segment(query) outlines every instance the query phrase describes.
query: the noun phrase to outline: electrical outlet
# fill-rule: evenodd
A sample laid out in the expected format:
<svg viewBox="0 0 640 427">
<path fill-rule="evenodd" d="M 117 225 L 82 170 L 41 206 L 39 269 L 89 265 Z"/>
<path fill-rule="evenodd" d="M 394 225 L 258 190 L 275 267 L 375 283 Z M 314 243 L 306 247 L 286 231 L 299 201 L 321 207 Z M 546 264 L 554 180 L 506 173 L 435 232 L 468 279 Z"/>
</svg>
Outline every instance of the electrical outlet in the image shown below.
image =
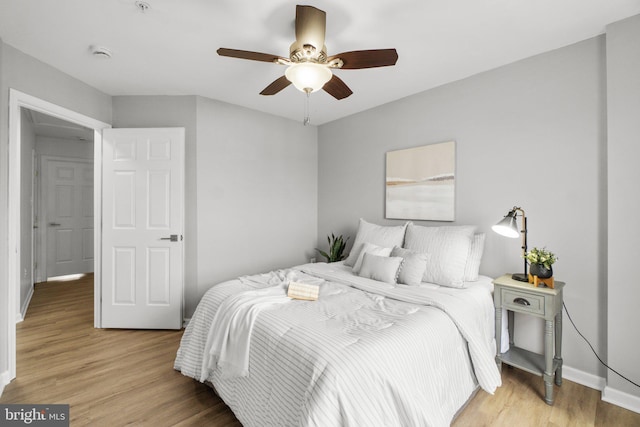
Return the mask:
<svg viewBox="0 0 640 427">
<path fill-rule="evenodd" d="M 27 273 L 27 268 L 24 268 L 23 271 L 23 278 L 26 279 L 27 277 L 28 271 Z"/>
<path fill-rule="evenodd" d="M 310 258 L 310 263 L 316 263 L 316 259 L 317 258 L 314 257 Z"/>
</svg>

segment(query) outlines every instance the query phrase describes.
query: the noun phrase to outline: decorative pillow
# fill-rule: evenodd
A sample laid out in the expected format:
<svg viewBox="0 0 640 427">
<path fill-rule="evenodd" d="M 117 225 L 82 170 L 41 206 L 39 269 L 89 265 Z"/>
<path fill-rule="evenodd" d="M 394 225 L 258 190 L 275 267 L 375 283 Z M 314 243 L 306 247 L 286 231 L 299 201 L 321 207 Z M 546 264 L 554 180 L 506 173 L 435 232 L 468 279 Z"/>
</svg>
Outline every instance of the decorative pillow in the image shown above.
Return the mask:
<svg viewBox="0 0 640 427">
<path fill-rule="evenodd" d="M 479 270 L 484 249 L 485 237 L 486 237 L 484 233 L 474 234 L 471 245 L 469 254 L 465 268 L 465 278 L 464 280 L 469 282 L 478 280 Z"/>
<path fill-rule="evenodd" d="M 395 246 L 402 246 L 404 239 L 407 224 L 400 226 L 382 226 L 370 223 L 361 218 L 359 221 L 358 229 L 354 243 L 350 253 L 344 264 L 353 267 L 359 256 L 363 243 L 371 243 L 383 247 L 391 248 Z"/>
<path fill-rule="evenodd" d="M 426 253 L 421 253 L 395 246 L 391 252 L 390 257 L 403 257 L 403 262 L 398 277 L 398 283 L 410 285 L 419 285 L 422 281 L 430 255 Z"/>
<path fill-rule="evenodd" d="M 391 254 L 392 248 L 386 248 L 382 247 L 369 243 L 363 243 L 362 248 L 358 257 L 354 265 L 352 270 L 355 274 L 359 274 L 362 265 L 363 257 L 365 253 L 369 253 L 380 256 L 387 257 Z"/>
<path fill-rule="evenodd" d="M 418 252 L 431 254 L 422 280 L 444 286 L 460 288 L 464 286 L 465 272 L 466 263 L 469 256 L 472 239 L 476 226 L 457 226 L 425 227 L 408 224 L 404 248 Z"/>
<path fill-rule="evenodd" d="M 396 283 L 398 272 L 404 259 L 400 257 L 387 257 L 375 255 L 368 253 L 364 253 L 362 267 L 359 273 L 359 276 L 369 278 L 374 280 L 392 284 Z"/>
</svg>

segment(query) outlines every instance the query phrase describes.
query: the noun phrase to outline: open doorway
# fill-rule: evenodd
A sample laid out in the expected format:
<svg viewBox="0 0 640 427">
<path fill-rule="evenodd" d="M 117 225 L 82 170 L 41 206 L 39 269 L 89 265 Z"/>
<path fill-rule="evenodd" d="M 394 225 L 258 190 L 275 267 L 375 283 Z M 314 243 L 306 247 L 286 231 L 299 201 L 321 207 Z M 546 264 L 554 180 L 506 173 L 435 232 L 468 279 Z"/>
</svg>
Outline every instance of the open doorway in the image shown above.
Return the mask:
<svg viewBox="0 0 640 427">
<path fill-rule="evenodd" d="M 94 130 L 21 106 L 21 146 L 23 154 L 21 160 L 21 222 L 20 245 L 21 249 L 20 266 L 21 278 L 18 320 L 24 319 L 36 283 L 46 282 L 54 277 L 93 273 L 94 269 L 93 245 L 94 225 L 93 205 L 94 191 Z"/>
<path fill-rule="evenodd" d="M 30 156 L 33 160 L 34 154 L 24 150 L 22 144 L 23 118 L 24 110 L 30 110 L 90 129 L 93 134 L 94 147 L 93 158 L 94 171 L 93 190 L 93 211 L 94 215 L 93 252 L 94 260 L 100 260 L 101 237 L 99 224 L 101 224 L 101 167 L 102 129 L 112 127 L 108 124 L 13 89 L 9 90 L 9 192 L 8 279 L 8 293 L 7 328 L 9 381 L 16 377 L 16 322 L 19 318 L 21 307 L 20 297 L 23 272 L 22 263 L 23 252 L 30 251 L 32 259 L 34 258 L 33 250 L 23 251 L 22 242 L 32 238 L 34 221 L 30 209 L 24 209 L 22 203 L 23 157 Z M 100 263 L 94 261 L 94 327 L 100 327 Z M 27 229 L 31 229 L 26 239 L 21 238 Z M 31 240 L 30 247 L 34 247 Z M 31 174 L 31 170 L 25 173 Z"/>
</svg>

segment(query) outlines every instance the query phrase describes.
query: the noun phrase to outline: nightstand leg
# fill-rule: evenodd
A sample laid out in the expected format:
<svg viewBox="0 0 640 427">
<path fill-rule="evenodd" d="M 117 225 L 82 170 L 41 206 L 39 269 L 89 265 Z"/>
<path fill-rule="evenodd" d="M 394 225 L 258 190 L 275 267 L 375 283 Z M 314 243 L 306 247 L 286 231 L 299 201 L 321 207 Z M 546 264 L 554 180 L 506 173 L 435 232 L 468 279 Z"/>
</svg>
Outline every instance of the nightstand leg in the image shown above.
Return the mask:
<svg viewBox="0 0 640 427">
<path fill-rule="evenodd" d="M 551 406 L 553 403 L 553 379 L 554 381 L 553 364 L 554 326 L 554 321 L 548 319 L 545 323 L 545 342 L 544 346 L 545 366 L 545 371 L 543 376 L 545 385 L 545 402 Z"/>
<path fill-rule="evenodd" d="M 514 312 L 510 310 L 507 311 L 508 315 L 508 323 L 509 343 L 510 347 L 514 347 L 514 328 L 515 324 L 514 319 Z"/>
<path fill-rule="evenodd" d="M 496 356 L 495 360 L 498 368 L 500 371 L 502 365 L 500 357 L 501 351 L 502 322 L 502 309 L 496 306 L 495 311 L 495 329 L 496 351 Z"/>
<path fill-rule="evenodd" d="M 555 317 L 555 356 L 554 360 L 557 367 L 555 373 L 555 384 L 561 387 L 562 383 L 562 365 L 563 361 L 562 356 L 562 310 Z"/>
</svg>

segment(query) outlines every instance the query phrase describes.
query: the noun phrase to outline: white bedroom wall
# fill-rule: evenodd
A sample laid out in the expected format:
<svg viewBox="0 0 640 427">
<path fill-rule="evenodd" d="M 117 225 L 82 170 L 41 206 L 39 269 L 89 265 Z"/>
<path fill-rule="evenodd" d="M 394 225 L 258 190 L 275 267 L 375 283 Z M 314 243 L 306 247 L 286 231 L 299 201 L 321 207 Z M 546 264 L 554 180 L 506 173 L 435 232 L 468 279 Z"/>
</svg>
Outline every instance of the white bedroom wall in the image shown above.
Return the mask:
<svg viewBox="0 0 640 427">
<path fill-rule="evenodd" d="M 215 283 L 242 275 L 264 272 L 307 262 L 312 255 L 317 238 L 317 179 L 318 175 L 317 130 L 313 125 L 305 127 L 301 123 L 198 96 L 198 154 L 197 158 L 198 230 L 198 298 Z"/>
<path fill-rule="evenodd" d="M 639 256 L 640 229 L 634 225 L 635 214 L 640 211 L 640 196 L 636 186 L 640 181 L 640 169 L 637 162 L 640 157 L 640 52 L 640 15 L 607 26 L 608 135 L 608 198 L 609 202 L 608 225 L 609 238 L 608 245 L 608 360 L 615 369 L 639 383 L 640 379 L 639 350 L 637 327 L 640 323 L 640 311 L 637 307 L 640 295 L 635 269 Z M 627 401 L 635 401 L 636 409 L 640 406 L 640 389 L 626 382 L 613 373 L 609 373 L 605 395 L 615 395 L 615 390 L 636 397 Z"/>
<path fill-rule="evenodd" d="M 556 279 L 566 281 L 565 301 L 575 321 L 597 350 L 606 350 L 606 261 L 602 254 L 606 239 L 606 180 L 604 174 L 606 158 L 605 41 L 602 36 L 489 71 L 321 126 L 319 132 L 319 212 L 318 233 L 320 240 L 329 233 L 342 233 L 354 237 L 359 216 L 376 223 L 402 223 L 384 219 L 385 199 L 385 152 L 451 140 L 457 142 L 456 197 L 456 224 L 473 224 L 488 235 L 481 272 L 492 277 L 522 270 L 519 240 L 504 238 L 492 232 L 490 227 L 503 217 L 512 206 L 519 205 L 526 211 L 529 221 L 529 246 L 545 246 L 559 255 L 559 261 L 554 267 Z M 604 371 L 569 324 L 565 322 L 563 355 L 566 366 L 604 378 Z M 516 344 L 538 351 L 542 348 L 543 329 L 540 319 L 517 316 Z M 424 225 L 445 225 L 452 223 L 420 222 Z"/>
</svg>

